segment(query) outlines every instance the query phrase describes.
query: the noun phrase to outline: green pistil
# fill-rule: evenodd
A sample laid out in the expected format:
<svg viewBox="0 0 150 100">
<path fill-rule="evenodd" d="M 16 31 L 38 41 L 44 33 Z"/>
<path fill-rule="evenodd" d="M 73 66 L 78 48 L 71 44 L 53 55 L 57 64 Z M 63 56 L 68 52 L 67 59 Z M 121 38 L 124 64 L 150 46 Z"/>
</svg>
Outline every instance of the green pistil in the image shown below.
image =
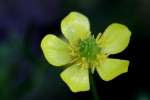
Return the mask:
<svg viewBox="0 0 150 100">
<path fill-rule="evenodd" d="M 95 60 L 96 56 L 100 51 L 101 50 L 100 47 L 97 46 L 96 41 L 93 36 L 86 39 L 87 40 L 80 41 L 80 45 L 79 43 L 80 47 L 80 50 L 79 48 L 80 54 L 81 57 L 85 57 L 88 61 Z"/>
</svg>

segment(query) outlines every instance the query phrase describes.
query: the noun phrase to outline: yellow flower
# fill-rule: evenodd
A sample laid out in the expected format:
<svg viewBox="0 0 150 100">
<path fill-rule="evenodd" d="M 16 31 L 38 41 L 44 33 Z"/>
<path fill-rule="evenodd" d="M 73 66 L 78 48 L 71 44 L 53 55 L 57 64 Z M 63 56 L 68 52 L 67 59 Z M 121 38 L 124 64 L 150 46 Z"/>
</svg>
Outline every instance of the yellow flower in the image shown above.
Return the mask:
<svg viewBox="0 0 150 100">
<path fill-rule="evenodd" d="M 77 12 L 72 12 L 62 20 L 61 25 L 61 29 L 63 34 L 67 40 L 67 42 L 60 39 L 54 35 L 50 34 L 46 35 L 43 39 L 41 43 L 41 47 L 43 51 L 45 57 L 50 64 L 60 67 L 61 66 L 67 66 L 68 68 L 63 71 L 60 75 L 63 81 L 68 85 L 72 92 L 88 91 L 90 89 L 89 80 L 89 68 L 92 73 L 96 70 L 101 78 L 106 81 L 109 81 L 113 79 L 123 73 L 127 72 L 128 70 L 129 62 L 128 60 L 124 60 L 109 58 L 108 56 L 112 54 L 116 54 L 122 52 L 128 45 L 130 39 L 131 33 L 128 28 L 124 25 L 118 23 L 114 23 L 108 26 L 102 35 L 99 33 L 95 40 L 94 35 L 91 35 L 90 28 L 90 24 L 88 18 L 82 14 Z"/>
</svg>

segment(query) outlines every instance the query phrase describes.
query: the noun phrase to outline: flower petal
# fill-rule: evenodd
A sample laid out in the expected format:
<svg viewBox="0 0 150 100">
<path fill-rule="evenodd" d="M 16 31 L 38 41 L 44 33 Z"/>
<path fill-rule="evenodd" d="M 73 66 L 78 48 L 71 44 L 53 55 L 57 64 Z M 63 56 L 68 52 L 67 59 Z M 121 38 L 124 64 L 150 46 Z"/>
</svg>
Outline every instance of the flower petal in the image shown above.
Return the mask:
<svg viewBox="0 0 150 100">
<path fill-rule="evenodd" d="M 90 34 L 90 26 L 88 18 L 82 14 L 77 12 L 70 12 L 72 13 L 68 13 L 70 14 L 64 18 L 61 23 L 61 28 L 62 32 L 64 35 L 69 41 L 69 42 L 74 43 L 76 43 L 79 39 L 83 39 L 88 37 Z"/>
<path fill-rule="evenodd" d="M 41 43 L 41 47 L 43 51 L 44 55 L 49 63 L 53 65 L 58 66 L 64 65 L 70 62 L 71 60 L 71 58 L 68 52 L 69 52 L 69 47 L 66 43 L 55 36 L 50 34 L 48 35 L 46 35 L 43 39 Z"/>
<path fill-rule="evenodd" d="M 107 59 L 106 59 L 102 62 L 101 62 L 100 66 L 96 67 L 98 73 L 103 80 L 108 81 L 109 81 L 122 74 L 128 71 L 129 61 L 127 60 L 113 59 L 109 59 L 111 58 Z"/>
<path fill-rule="evenodd" d="M 82 64 L 76 63 L 78 64 L 75 64 L 71 66 L 61 73 L 61 77 L 64 82 L 68 85 L 72 92 L 76 92 L 87 91 L 90 89 L 89 81 L 88 68 L 84 68 L 80 65 Z"/>
<path fill-rule="evenodd" d="M 110 54 L 116 54 L 122 52 L 128 45 L 130 39 L 131 33 L 129 29 L 124 25 L 116 23 L 112 23 L 114 24 L 109 25 L 104 32 L 102 36 L 99 40 L 99 45 L 103 48 L 103 52 Z"/>
</svg>

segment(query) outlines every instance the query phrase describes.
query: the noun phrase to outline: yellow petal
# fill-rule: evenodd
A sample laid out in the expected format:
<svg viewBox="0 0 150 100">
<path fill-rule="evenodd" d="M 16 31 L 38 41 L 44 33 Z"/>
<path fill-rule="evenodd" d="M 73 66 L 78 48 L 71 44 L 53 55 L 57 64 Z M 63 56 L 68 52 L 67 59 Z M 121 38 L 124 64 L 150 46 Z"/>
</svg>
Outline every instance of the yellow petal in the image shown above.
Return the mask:
<svg viewBox="0 0 150 100">
<path fill-rule="evenodd" d="M 61 75 L 62 80 L 68 85 L 72 92 L 76 92 L 87 91 L 90 89 L 89 80 L 88 70 L 87 68 L 83 68 L 78 62 L 77 64 L 75 64 L 71 66 L 62 72 Z"/>
<path fill-rule="evenodd" d="M 46 35 L 43 39 L 41 43 L 41 47 L 43 51 L 44 55 L 49 63 L 53 65 L 58 66 L 64 65 L 70 62 L 71 60 L 71 58 L 69 54 L 69 50 L 68 46 L 69 48 L 68 44 L 67 44 L 63 41 L 56 37 L 56 36 L 49 34 L 50 35 Z"/>
<path fill-rule="evenodd" d="M 131 33 L 129 29 L 124 25 L 116 23 L 112 23 L 114 24 L 109 25 L 104 32 L 102 36 L 99 40 L 99 45 L 103 48 L 103 52 L 110 54 L 116 54 L 122 52 L 128 45 L 130 39 Z"/>
<path fill-rule="evenodd" d="M 97 66 L 96 69 L 101 78 L 106 81 L 109 81 L 122 74 L 128 71 L 129 61 L 127 60 L 113 59 L 109 59 L 111 58 L 107 59 L 106 59 L 102 62 L 101 62 L 100 66 Z"/>
<path fill-rule="evenodd" d="M 75 45 L 78 40 L 87 38 L 90 34 L 90 26 L 88 18 L 82 14 L 77 12 L 72 12 L 64 18 L 61 23 L 61 28 L 62 32 L 64 35 L 69 41 L 69 42 L 74 43 L 75 43 Z"/>
</svg>

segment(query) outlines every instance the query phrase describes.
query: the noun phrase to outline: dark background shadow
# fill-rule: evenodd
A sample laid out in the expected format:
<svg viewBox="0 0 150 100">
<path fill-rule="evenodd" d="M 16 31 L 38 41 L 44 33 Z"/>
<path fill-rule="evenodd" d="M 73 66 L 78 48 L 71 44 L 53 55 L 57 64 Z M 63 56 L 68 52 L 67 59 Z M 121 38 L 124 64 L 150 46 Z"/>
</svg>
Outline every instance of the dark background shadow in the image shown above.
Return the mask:
<svg viewBox="0 0 150 100">
<path fill-rule="evenodd" d="M 93 34 L 97 35 L 98 32 L 103 32 L 106 27 L 110 24 L 114 22 L 118 22 L 127 25 L 132 32 L 132 35 L 130 43 L 127 49 L 123 52 L 111 57 L 126 59 L 130 60 L 129 72 L 120 76 L 109 82 L 106 82 L 99 78 L 97 73 L 94 74 L 94 77 L 100 99 L 101 100 L 150 100 L 150 82 L 149 57 L 150 47 L 149 43 L 150 35 L 149 31 L 150 27 L 150 0 L 67 0 L 4 0 L 0 0 L 0 100 L 61 100 L 81 100 L 85 99 L 88 100 L 92 100 L 92 96 L 90 91 L 81 93 L 72 93 L 60 78 L 59 75 L 63 68 L 56 68 L 52 66 L 47 62 L 43 56 L 40 46 L 41 39 L 47 34 L 51 33 L 61 37 L 60 23 L 63 17 L 67 15 L 71 11 L 78 11 L 84 14 L 89 17 Z"/>
</svg>

